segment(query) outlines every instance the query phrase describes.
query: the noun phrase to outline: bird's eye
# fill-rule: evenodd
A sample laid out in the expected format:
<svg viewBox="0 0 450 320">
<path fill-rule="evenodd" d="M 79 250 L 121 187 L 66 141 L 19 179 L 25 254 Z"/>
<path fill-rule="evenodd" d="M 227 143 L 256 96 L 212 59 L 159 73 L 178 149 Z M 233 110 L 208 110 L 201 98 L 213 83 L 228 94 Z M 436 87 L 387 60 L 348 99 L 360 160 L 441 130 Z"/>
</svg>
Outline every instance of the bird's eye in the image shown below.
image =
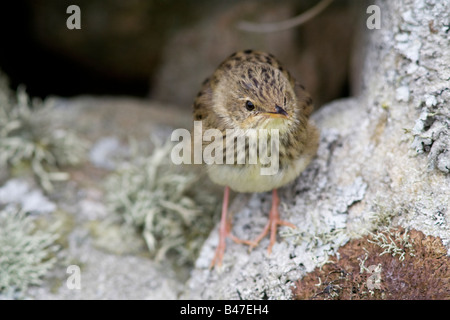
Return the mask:
<svg viewBox="0 0 450 320">
<path fill-rule="evenodd" d="M 249 111 L 253 111 L 255 108 L 254 104 L 251 101 L 247 100 L 245 104 L 246 109 Z"/>
</svg>

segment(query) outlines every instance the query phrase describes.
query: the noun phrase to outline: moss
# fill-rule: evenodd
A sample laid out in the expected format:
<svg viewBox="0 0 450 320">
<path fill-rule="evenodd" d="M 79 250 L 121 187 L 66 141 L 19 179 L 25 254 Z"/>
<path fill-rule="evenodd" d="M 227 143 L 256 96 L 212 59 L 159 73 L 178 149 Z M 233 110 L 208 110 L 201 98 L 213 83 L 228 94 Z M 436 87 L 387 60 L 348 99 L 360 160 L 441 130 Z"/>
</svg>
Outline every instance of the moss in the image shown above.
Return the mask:
<svg viewBox="0 0 450 320">
<path fill-rule="evenodd" d="M 19 293 L 24 292 L 28 286 L 41 284 L 42 279 L 53 266 L 56 261 L 55 252 L 57 248 L 54 243 L 58 236 L 49 231 L 38 230 L 32 218 L 21 210 L 11 206 L 4 209 L 0 210 L 0 293 L 10 297 L 15 297 Z"/>
<path fill-rule="evenodd" d="M 337 257 L 333 258 L 335 262 L 316 269 L 297 282 L 294 292 L 295 299 L 329 299 L 338 300 L 349 299 L 353 300 L 366 299 L 403 299 L 407 300 L 420 299 L 450 299 L 450 258 L 440 238 L 425 236 L 422 232 L 415 230 L 408 231 L 402 228 L 385 230 L 351 241 L 339 249 Z"/>
</svg>

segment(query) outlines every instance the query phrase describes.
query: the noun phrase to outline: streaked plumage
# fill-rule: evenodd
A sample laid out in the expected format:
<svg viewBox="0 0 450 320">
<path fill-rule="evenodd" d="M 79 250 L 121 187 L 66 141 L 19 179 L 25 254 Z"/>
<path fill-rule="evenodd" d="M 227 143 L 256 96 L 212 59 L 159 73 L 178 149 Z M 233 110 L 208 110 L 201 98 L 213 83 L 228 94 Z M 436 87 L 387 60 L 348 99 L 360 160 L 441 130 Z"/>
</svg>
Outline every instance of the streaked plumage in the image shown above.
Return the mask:
<svg viewBox="0 0 450 320">
<path fill-rule="evenodd" d="M 206 79 L 194 102 L 194 120 L 202 122 L 203 131 L 213 128 L 220 130 L 225 139 L 227 129 L 279 129 L 279 171 L 274 175 L 260 175 L 261 163 L 249 164 L 247 160 L 245 164 L 217 164 L 207 165 L 208 174 L 212 181 L 238 192 L 262 192 L 274 190 L 294 180 L 307 166 L 317 151 L 319 133 L 315 126 L 309 122 L 309 117 L 313 109 L 312 100 L 310 96 L 301 85 L 297 84 L 290 74 L 273 55 L 262 52 L 248 50 L 235 53 L 222 63 L 210 78 Z M 221 263 L 224 248 L 219 248 L 213 263 Z M 229 234 L 229 230 L 223 225 L 223 230 L 222 238 Z M 246 146 L 246 161 L 249 156 L 248 152 L 249 147 L 247 140 Z M 210 142 L 203 142 L 204 149 Z M 269 250 L 273 244 L 272 234 Z M 254 242 L 244 241 L 251 244 L 255 246 Z M 225 159 L 226 151 L 222 154 Z"/>
</svg>

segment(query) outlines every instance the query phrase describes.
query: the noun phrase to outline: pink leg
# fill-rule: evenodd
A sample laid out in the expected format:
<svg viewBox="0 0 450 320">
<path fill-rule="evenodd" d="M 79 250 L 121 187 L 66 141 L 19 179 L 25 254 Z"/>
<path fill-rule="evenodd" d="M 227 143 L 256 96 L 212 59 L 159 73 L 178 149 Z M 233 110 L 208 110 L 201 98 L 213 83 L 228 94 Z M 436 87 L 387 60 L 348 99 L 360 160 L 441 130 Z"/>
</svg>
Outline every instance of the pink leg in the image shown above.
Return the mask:
<svg viewBox="0 0 450 320">
<path fill-rule="evenodd" d="M 272 197 L 272 207 L 269 216 L 269 220 L 261 234 L 253 241 L 243 240 L 238 238 L 231 234 L 231 222 L 227 217 L 229 197 L 229 187 L 225 187 L 219 231 L 219 242 L 215 252 L 215 254 L 210 266 L 211 269 L 216 265 L 222 265 L 222 262 L 226 246 L 226 238 L 229 237 L 234 241 L 238 243 L 243 243 L 248 245 L 253 248 L 270 232 L 270 241 L 268 249 L 268 253 L 271 254 L 272 248 L 276 241 L 277 225 L 284 225 L 293 228 L 297 228 L 293 224 L 280 219 L 278 210 L 279 200 L 276 189 L 273 190 Z"/>
<path fill-rule="evenodd" d="M 224 253 L 226 246 L 225 240 L 229 233 L 231 227 L 231 223 L 228 223 L 227 219 L 227 215 L 229 198 L 229 187 L 227 186 L 224 191 L 224 196 L 223 201 L 221 218 L 219 230 L 219 243 L 216 250 L 214 257 L 211 263 L 210 268 L 214 267 L 216 264 L 221 266 L 222 262 Z"/>
<path fill-rule="evenodd" d="M 226 238 L 229 237 L 236 243 L 243 243 L 252 246 L 256 246 L 255 242 L 240 239 L 231 234 L 231 226 L 232 224 L 230 219 L 227 215 L 229 199 L 229 187 L 225 187 L 224 194 L 222 209 L 221 219 L 219 229 L 219 242 L 217 247 L 215 253 L 214 257 L 209 267 L 212 268 L 216 265 L 222 265 L 223 258 L 226 247 Z"/>
<path fill-rule="evenodd" d="M 268 252 L 270 255 L 272 248 L 276 241 L 276 234 L 278 225 L 282 225 L 287 226 L 292 228 L 296 228 L 296 226 L 289 222 L 280 219 L 278 208 L 279 202 L 279 198 L 277 194 L 277 190 L 275 188 L 272 193 L 272 205 L 271 210 L 269 216 L 269 220 L 261 234 L 252 242 L 251 247 L 255 247 L 268 233 L 270 229 L 270 242 L 268 248 Z"/>
</svg>

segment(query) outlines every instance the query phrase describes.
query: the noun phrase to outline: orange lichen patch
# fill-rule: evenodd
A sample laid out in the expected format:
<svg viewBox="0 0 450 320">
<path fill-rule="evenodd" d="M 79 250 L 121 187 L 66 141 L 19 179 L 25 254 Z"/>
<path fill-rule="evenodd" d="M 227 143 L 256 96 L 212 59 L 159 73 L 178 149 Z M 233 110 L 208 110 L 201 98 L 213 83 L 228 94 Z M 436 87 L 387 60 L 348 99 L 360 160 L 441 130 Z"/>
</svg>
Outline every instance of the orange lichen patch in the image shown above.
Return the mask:
<svg viewBox="0 0 450 320">
<path fill-rule="evenodd" d="M 317 268 L 296 283 L 296 287 L 293 291 L 295 299 L 353 300 L 392 299 L 450 299 L 450 258 L 440 238 L 425 236 L 422 232 L 415 230 L 408 231 L 402 228 L 386 229 L 362 238 L 353 240 L 338 250 L 339 261 L 336 257 L 330 259 L 338 262 L 324 265 L 321 269 Z"/>
</svg>

